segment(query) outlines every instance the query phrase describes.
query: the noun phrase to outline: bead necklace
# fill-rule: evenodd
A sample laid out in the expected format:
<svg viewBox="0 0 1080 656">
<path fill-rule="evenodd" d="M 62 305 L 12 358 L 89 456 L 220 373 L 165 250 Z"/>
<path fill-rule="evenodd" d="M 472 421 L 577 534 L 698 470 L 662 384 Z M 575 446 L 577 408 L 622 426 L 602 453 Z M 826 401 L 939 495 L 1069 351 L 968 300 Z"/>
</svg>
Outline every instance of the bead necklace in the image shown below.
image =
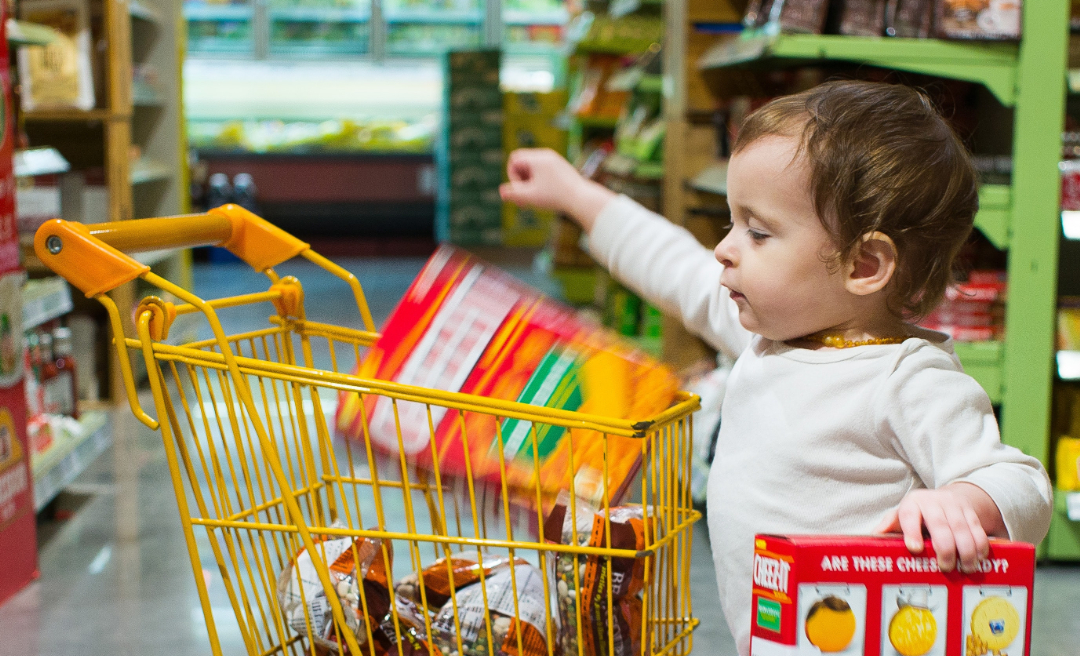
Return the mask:
<svg viewBox="0 0 1080 656">
<path fill-rule="evenodd" d="M 840 349 L 869 345 L 899 344 L 905 341 L 908 337 L 906 336 L 875 338 L 863 340 L 848 340 L 840 335 L 834 334 L 812 334 L 804 337 L 802 339 L 822 344 L 829 347 Z"/>
</svg>

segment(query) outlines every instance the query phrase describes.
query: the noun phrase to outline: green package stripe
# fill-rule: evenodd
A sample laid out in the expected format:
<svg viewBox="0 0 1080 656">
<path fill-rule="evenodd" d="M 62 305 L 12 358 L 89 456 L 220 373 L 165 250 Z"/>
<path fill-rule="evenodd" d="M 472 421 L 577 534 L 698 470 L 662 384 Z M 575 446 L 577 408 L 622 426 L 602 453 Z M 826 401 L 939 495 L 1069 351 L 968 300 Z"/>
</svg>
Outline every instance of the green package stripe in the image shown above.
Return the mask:
<svg viewBox="0 0 1080 656">
<path fill-rule="evenodd" d="M 778 602 L 759 597 L 757 600 L 757 624 L 761 627 L 776 632 L 780 632 L 781 628 L 781 607 Z"/>
<path fill-rule="evenodd" d="M 517 400 L 523 403 L 567 410 L 577 410 L 582 404 L 579 375 L 578 355 L 572 351 L 556 347 L 546 353 Z M 510 460 L 520 456 L 532 459 L 531 431 L 533 422 L 511 418 L 504 421 L 502 427 L 502 443 L 505 457 Z M 542 459 L 547 457 L 555 448 L 565 432 L 565 428 L 546 424 L 535 424 L 539 454 Z"/>
</svg>

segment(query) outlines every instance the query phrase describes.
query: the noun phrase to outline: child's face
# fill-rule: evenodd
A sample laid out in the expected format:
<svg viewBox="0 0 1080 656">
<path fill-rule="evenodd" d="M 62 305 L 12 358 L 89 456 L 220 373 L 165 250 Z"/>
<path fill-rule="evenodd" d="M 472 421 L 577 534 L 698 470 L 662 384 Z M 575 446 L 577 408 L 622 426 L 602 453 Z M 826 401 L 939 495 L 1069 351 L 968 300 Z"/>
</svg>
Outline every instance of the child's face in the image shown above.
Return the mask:
<svg viewBox="0 0 1080 656">
<path fill-rule="evenodd" d="M 803 155 L 796 156 L 799 141 L 793 137 L 767 136 L 755 141 L 731 158 L 728 171 L 728 202 L 732 216 L 732 229 L 715 250 L 716 257 L 725 267 L 721 280 L 738 306 L 741 324 L 748 330 L 777 341 L 789 340 L 831 328 L 842 328 L 856 317 L 853 295 L 844 288 L 847 267 L 829 267 L 826 262 L 836 249 L 816 213 L 810 188 L 809 169 Z"/>
</svg>

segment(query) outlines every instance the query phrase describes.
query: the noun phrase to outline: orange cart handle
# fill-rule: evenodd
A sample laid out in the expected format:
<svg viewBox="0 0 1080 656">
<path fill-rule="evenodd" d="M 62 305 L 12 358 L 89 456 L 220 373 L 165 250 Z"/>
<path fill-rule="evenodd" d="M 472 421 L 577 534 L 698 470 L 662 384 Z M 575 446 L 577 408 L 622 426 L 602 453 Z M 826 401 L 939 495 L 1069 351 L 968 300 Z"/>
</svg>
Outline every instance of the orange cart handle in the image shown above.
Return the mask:
<svg viewBox="0 0 1080 656">
<path fill-rule="evenodd" d="M 111 291 L 145 274 L 151 268 L 126 254 L 141 251 L 209 245 L 222 246 L 258 271 L 265 271 L 310 249 L 309 245 L 240 206 L 228 204 L 201 214 L 94 224 L 85 224 L 57 219 L 44 223 L 35 234 L 35 253 L 44 264 L 91 297 Z"/>
</svg>

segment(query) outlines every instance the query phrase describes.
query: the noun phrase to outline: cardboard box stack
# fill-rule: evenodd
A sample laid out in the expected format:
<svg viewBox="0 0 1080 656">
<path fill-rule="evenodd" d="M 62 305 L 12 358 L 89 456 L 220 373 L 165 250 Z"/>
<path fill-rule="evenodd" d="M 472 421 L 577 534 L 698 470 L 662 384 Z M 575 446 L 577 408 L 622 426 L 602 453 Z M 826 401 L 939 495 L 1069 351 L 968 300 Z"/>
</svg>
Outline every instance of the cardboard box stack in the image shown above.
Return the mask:
<svg viewBox="0 0 1080 656">
<path fill-rule="evenodd" d="M 567 102 L 566 91 L 555 91 L 548 93 L 506 93 L 503 97 L 503 147 L 507 154 L 518 148 L 550 148 L 562 154 L 566 154 L 567 132 L 555 125 L 556 116 L 565 109 Z M 555 212 L 523 208 L 508 203 L 503 206 L 503 239 L 506 246 L 539 248 L 547 243 L 555 223 Z"/>
<path fill-rule="evenodd" d="M 503 111 L 499 80 L 501 53 L 497 50 L 448 51 L 444 59 L 444 89 L 445 119 L 437 152 L 439 179 L 436 231 L 438 239 L 464 245 L 502 245 L 502 203 L 497 189 L 503 178 Z"/>
</svg>

